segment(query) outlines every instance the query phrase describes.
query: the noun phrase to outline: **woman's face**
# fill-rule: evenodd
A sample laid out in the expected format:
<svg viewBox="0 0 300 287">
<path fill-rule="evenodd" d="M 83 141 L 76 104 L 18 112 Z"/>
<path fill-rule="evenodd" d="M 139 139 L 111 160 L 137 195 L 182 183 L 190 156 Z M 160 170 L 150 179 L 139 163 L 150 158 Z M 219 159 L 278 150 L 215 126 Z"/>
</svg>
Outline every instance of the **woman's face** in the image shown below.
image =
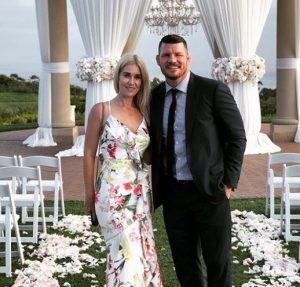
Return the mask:
<svg viewBox="0 0 300 287">
<path fill-rule="evenodd" d="M 119 94 L 123 96 L 135 96 L 139 91 L 141 87 L 142 82 L 142 78 L 140 70 L 138 66 L 134 64 L 129 64 L 124 67 L 121 71 L 119 77 Z"/>
</svg>

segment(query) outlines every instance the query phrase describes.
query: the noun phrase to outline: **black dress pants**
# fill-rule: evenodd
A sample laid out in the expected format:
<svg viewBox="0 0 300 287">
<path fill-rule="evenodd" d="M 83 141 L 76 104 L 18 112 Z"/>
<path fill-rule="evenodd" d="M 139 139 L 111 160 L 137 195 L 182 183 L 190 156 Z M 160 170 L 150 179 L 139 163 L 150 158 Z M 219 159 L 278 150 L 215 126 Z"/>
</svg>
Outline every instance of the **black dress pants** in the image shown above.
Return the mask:
<svg viewBox="0 0 300 287">
<path fill-rule="evenodd" d="M 165 224 L 170 244 L 177 276 L 180 283 L 181 287 L 200 287 L 204 286 L 200 258 L 202 253 L 207 270 L 207 283 L 208 287 L 232 287 L 231 274 L 231 259 L 230 255 L 231 243 L 231 217 L 229 200 L 227 198 L 222 202 L 218 204 L 212 204 L 200 197 L 199 192 L 193 182 L 182 182 L 173 179 L 165 182 L 163 210 Z"/>
</svg>

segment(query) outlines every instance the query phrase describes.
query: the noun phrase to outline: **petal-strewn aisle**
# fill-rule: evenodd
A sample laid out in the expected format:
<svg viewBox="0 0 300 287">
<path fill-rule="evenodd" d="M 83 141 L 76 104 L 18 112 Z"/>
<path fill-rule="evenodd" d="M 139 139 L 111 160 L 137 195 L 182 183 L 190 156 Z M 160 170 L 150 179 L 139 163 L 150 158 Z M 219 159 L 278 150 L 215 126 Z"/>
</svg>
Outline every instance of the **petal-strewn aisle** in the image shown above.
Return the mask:
<svg viewBox="0 0 300 287">
<path fill-rule="evenodd" d="M 38 248 L 34 248 L 34 246 L 28 246 L 25 250 L 30 250 L 26 256 L 28 258 L 35 257 L 37 260 L 26 260 L 27 267 L 21 270 L 15 271 L 18 274 L 13 287 L 25 287 L 29 286 L 42 287 L 60 287 L 59 283 L 55 277 L 59 277 L 63 278 L 76 273 L 82 273 L 85 266 L 89 267 L 90 273 L 84 273 L 82 277 L 89 278 L 92 286 L 99 286 L 99 282 L 94 279 L 97 271 L 97 265 L 105 263 L 106 258 L 98 259 L 86 253 L 91 246 L 96 244 L 99 254 L 105 250 L 105 245 L 99 234 L 100 233 L 90 231 L 91 224 L 88 216 L 69 215 L 57 223 L 53 228 L 70 235 L 70 237 L 56 234 L 49 234 L 41 235 Z M 67 281 L 63 286 L 67 287 L 72 286 Z"/>
<path fill-rule="evenodd" d="M 105 264 L 106 260 L 103 255 L 105 250 L 105 244 L 98 232 L 92 232 L 89 216 L 68 215 L 54 226 L 54 232 L 59 232 L 59 234 L 53 234 L 41 235 L 37 248 L 32 245 L 26 247 L 26 266 L 22 269 L 16 271 L 17 277 L 13 287 L 27 287 L 31 286 L 40 287 L 56 287 L 60 286 L 57 278 L 65 278 L 64 282 L 62 286 L 67 287 L 71 287 L 71 283 L 68 282 L 68 276 L 83 273 L 81 278 L 86 278 L 86 286 L 100 286 L 95 274 L 99 273 L 98 264 Z M 279 237 L 279 232 L 280 228 L 278 220 L 269 219 L 263 215 L 245 211 L 232 210 L 233 228 L 233 236 L 232 245 L 233 253 L 242 255 L 233 257 L 234 268 L 239 265 L 244 265 L 244 276 L 250 279 L 241 286 L 234 287 L 259 287 L 263 286 L 274 287 L 290 287 L 300 283 L 300 264 L 295 259 L 288 256 L 287 244 Z M 97 251 L 96 258 L 88 254 L 91 246 Z"/>
<path fill-rule="evenodd" d="M 241 262 L 235 257 L 233 263 L 248 266 L 246 273 L 253 274 L 252 278 L 249 282 L 242 285 L 242 287 L 254 287 L 258 286 L 279 287 L 287 287 L 294 286 L 294 283 L 300 283 L 300 275 L 299 273 L 300 265 L 295 259 L 288 256 L 288 251 L 285 247 L 286 243 L 279 238 L 280 228 L 280 224 L 279 220 L 271 219 L 259 214 L 258 215 L 253 212 L 249 212 L 236 210 L 232 212 L 233 224 L 233 237 L 232 241 L 233 249 L 238 249 L 243 252 L 249 252 L 250 256 Z"/>
</svg>

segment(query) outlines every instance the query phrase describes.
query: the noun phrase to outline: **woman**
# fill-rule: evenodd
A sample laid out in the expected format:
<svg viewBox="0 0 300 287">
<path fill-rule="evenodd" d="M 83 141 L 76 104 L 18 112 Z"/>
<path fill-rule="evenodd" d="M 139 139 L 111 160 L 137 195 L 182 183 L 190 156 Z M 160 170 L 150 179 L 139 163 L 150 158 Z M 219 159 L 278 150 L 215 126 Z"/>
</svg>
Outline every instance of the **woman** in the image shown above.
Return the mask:
<svg viewBox="0 0 300 287">
<path fill-rule="evenodd" d="M 117 95 L 112 101 L 94 105 L 89 115 L 88 124 L 85 137 L 84 160 L 85 207 L 92 215 L 96 214 L 108 249 L 106 277 L 106 287 L 127 286 L 141 287 L 152 286 L 162 286 L 153 235 L 151 216 L 152 202 L 147 168 L 144 164 L 143 155 L 150 142 L 147 126 L 148 118 L 149 80 L 147 70 L 142 60 L 135 55 L 125 55 L 120 60 L 115 70 L 114 77 L 114 85 Z M 94 175 L 94 165 L 98 142 L 101 156 L 95 184 Z"/>
</svg>

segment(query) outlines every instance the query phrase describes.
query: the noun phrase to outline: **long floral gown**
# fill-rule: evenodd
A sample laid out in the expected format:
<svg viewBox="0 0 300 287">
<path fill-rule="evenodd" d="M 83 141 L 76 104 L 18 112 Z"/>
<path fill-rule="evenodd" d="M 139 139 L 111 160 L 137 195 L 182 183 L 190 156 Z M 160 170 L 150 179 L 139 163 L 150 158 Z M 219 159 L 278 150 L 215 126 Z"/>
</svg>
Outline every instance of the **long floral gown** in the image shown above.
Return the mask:
<svg viewBox="0 0 300 287">
<path fill-rule="evenodd" d="M 151 212 L 152 204 L 148 173 L 146 168 L 142 162 L 141 157 L 149 143 L 149 136 L 145 121 L 144 119 L 135 133 L 110 114 L 106 120 L 100 140 L 101 159 L 101 168 L 97 176 L 95 202 L 96 212 L 102 233 L 106 241 L 107 249 L 106 287 L 153 287 L 162 286 L 161 278 L 154 241 L 151 217 Z"/>
</svg>

